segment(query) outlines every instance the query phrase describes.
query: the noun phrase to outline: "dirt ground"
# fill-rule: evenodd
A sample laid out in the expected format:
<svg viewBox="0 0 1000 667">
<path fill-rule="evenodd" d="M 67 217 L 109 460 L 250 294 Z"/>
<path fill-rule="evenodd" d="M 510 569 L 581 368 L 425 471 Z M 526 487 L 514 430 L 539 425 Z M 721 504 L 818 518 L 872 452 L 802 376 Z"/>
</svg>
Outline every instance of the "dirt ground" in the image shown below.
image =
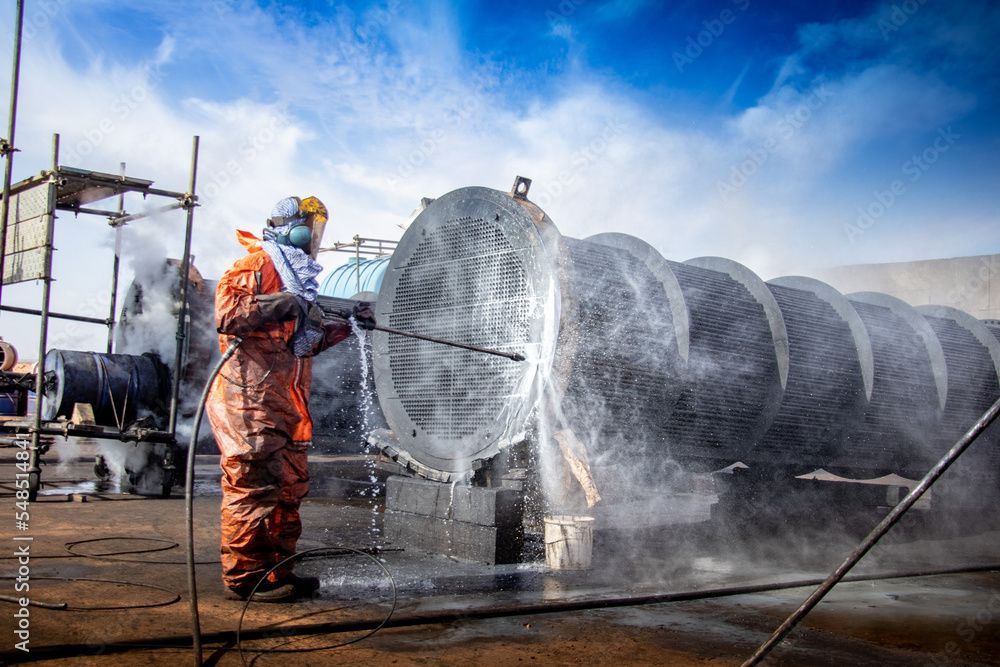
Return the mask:
<svg viewBox="0 0 1000 667">
<path fill-rule="evenodd" d="M 364 549 L 381 544 L 379 563 L 364 555 L 330 555 L 301 563 L 299 570 L 320 575 L 323 585 L 319 598 L 290 605 L 249 605 L 243 624 L 244 661 L 256 665 L 373 664 L 417 665 L 518 664 L 573 665 L 739 665 L 811 590 L 806 587 L 696 600 L 519 615 L 525 605 L 559 604 L 822 577 L 850 545 L 832 544 L 816 568 L 782 560 L 779 552 L 760 551 L 755 561 L 690 533 L 667 534 L 668 549 L 654 544 L 636 561 L 600 555 L 621 537 L 597 542 L 594 569 L 585 573 L 552 573 L 541 563 L 491 567 L 456 561 L 445 555 L 419 553 L 379 541 L 380 503 L 368 497 L 312 496 L 304 506 L 303 549 L 335 544 Z M 0 602 L 0 660 L 5 664 L 30 661 L 43 665 L 190 665 L 190 629 L 183 552 L 183 501 L 89 492 L 85 503 L 72 500 L 86 474 L 85 464 L 46 471 L 51 487 L 31 508 L 30 530 L 19 533 L 3 522 L 2 576 L 17 575 L 16 536 L 31 535 L 31 598 L 71 606 L 67 611 L 30 607 L 30 654 L 14 650 L 17 605 Z M 990 665 L 1000 657 L 1000 571 L 984 571 L 841 584 L 767 661 L 776 665 Z M 244 604 L 223 599 L 218 573 L 218 497 L 201 496 L 195 505 L 199 595 L 206 665 L 241 665 L 234 636 Z M 1000 562 L 997 533 L 970 536 L 906 540 L 880 547 L 865 561 L 868 572 L 931 570 Z M 369 637 L 357 627 L 384 619 L 393 605 L 392 586 L 396 586 L 392 624 Z M 199 467 L 198 488 L 210 494 L 215 473 L 210 461 Z M 0 449 L 0 484 L 12 479 L 12 456 Z M 13 580 L 0 582 L 0 595 L 14 595 Z M 13 512 L 14 497 L 5 492 L 3 503 Z M 507 611 L 498 617 L 480 619 L 499 607 Z M 361 640 L 338 648 L 324 648 L 352 640 Z M 137 553 L 99 557 L 124 550 Z M 96 610 L 97 605 L 129 608 Z"/>
</svg>

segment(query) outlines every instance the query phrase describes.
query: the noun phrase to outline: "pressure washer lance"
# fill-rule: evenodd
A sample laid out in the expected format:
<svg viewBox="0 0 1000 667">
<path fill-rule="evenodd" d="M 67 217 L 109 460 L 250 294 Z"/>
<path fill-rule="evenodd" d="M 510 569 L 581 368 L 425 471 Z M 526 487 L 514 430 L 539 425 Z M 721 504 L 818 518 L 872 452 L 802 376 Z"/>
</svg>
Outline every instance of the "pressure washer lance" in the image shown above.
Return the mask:
<svg viewBox="0 0 1000 667">
<path fill-rule="evenodd" d="M 525 361 L 526 357 L 519 353 L 511 353 L 433 337 L 413 332 L 405 331 L 380 325 L 365 325 L 359 322 L 363 328 L 426 341 L 439 344 L 502 357 L 519 362 Z M 332 297 L 318 296 L 316 302 L 324 314 L 347 320 L 353 315 L 355 306 L 369 307 L 373 304 L 362 301 Z"/>
</svg>

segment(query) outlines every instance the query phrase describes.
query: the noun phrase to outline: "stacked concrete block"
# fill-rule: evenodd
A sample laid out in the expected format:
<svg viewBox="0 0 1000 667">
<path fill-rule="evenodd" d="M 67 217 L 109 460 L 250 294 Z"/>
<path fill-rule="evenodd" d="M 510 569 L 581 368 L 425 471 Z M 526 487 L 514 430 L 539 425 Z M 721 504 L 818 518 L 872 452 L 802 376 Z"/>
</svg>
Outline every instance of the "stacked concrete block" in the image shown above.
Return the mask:
<svg viewBox="0 0 1000 667">
<path fill-rule="evenodd" d="M 516 489 L 448 484 L 394 475 L 388 479 L 386 490 L 386 507 L 384 517 L 384 536 L 393 545 L 439 553 L 445 553 L 459 559 L 491 564 L 519 563 L 523 544 L 523 493 Z"/>
</svg>

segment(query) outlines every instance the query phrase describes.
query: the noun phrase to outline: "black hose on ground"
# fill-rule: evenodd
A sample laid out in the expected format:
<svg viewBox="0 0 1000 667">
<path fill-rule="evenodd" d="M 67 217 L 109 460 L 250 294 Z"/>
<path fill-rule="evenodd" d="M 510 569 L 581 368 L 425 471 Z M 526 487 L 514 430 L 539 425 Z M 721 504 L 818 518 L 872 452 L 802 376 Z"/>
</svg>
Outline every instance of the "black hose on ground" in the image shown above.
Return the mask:
<svg viewBox="0 0 1000 667">
<path fill-rule="evenodd" d="M 202 651 L 200 622 L 197 593 L 194 553 L 193 507 L 193 488 L 195 455 L 198 434 L 208 395 L 215 380 L 224 364 L 230 359 L 242 342 L 241 338 L 235 337 L 220 360 L 212 370 L 202 391 L 194 421 L 187 454 L 185 488 L 185 508 L 187 560 L 187 575 L 190 605 L 194 665 L 198 667 L 202 666 Z"/>
<path fill-rule="evenodd" d="M 124 605 L 103 605 L 79 606 L 67 603 L 39 603 L 31 606 L 64 611 L 105 611 L 145 609 L 172 605 L 180 600 L 180 595 L 169 589 L 151 584 L 109 579 L 78 577 L 44 576 L 39 577 L 31 575 L 31 581 L 40 581 L 82 582 L 136 587 L 160 591 L 169 595 L 169 598 L 164 600 Z M 6 596 L 0 596 L 0 602 L 9 602 L 20 605 L 19 599 Z M 0 580 L 13 580 L 17 578 L 4 576 Z"/>
<path fill-rule="evenodd" d="M 799 580 L 634 596 L 574 599 L 556 602 L 540 602 L 440 610 L 396 615 L 382 624 L 382 628 L 398 628 L 509 617 L 546 614 L 714 599 L 815 586 L 821 579 Z M 884 580 L 1000 571 L 1000 562 L 962 567 L 852 575 L 843 580 L 852 583 Z M 331 634 L 369 630 L 380 624 L 369 620 L 302 624 L 285 629 L 283 635 L 288 637 L 321 633 Z M 191 639 L 186 635 L 110 643 L 102 646 L 103 655 L 150 648 L 187 648 Z M 85 644 L 52 645 L 32 649 L 32 660 L 48 660 L 81 656 L 89 646 Z M 236 631 L 222 631 L 207 634 L 208 641 L 225 645 L 220 651 L 236 651 Z M 264 628 L 241 633 L 241 640 L 274 638 L 275 628 Z M 311 649 L 299 649 L 294 652 L 307 652 Z"/>
<path fill-rule="evenodd" d="M 27 605 L 35 607 L 54 610 L 66 610 L 68 607 L 68 603 L 63 602 L 59 603 L 50 603 L 33 599 L 29 599 Z M 4 602 L 13 604 L 20 605 L 22 598 L 4 595 L 0 595 L 0 602 Z"/>
<path fill-rule="evenodd" d="M 152 560 L 136 558 L 123 558 L 117 557 L 124 555 L 153 553 L 171 550 L 181 545 L 175 541 L 158 538 L 123 536 L 111 536 L 66 542 L 64 546 L 69 555 L 65 556 L 43 556 L 43 558 L 72 557 L 79 557 L 101 561 L 136 563 L 147 565 L 186 565 L 188 560 Z M 87 553 L 75 551 L 74 548 L 82 545 L 108 541 L 138 541 L 153 542 L 164 546 L 98 553 Z M 195 564 L 218 564 L 221 560 L 213 560 L 195 561 Z"/>
<path fill-rule="evenodd" d="M 320 647 L 307 649 L 308 651 L 331 650 L 359 642 L 375 634 L 389 623 L 397 607 L 398 598 L 395 580 L 388 568 L 374 555 L 363 550 L 342 546 L 325 546 L 298 552 L 286 558 L 273 566 L 264 574 L 251 591 L 241 612 L 236 632 L 236 645 L 241 662 L 246 667 L 248 664 L 245 658 L 242 645 L 242 627 L 246 613 L 253 599 L 253 595 L 270 574 L 279 568 L 291 563 L 301 560 L 306 560 L 305 556 L 320 557 L 326 557 L 348 555 L 359 555 L 367 558 L 383 571 L 390 583 L 392 599 L 389 611 L 381 622 L 368 629 L 366 633 L 356 638 Z M 304 652 L 300 649 L 265 649 L 261 652 L 293 653 Z"/>
</svg>

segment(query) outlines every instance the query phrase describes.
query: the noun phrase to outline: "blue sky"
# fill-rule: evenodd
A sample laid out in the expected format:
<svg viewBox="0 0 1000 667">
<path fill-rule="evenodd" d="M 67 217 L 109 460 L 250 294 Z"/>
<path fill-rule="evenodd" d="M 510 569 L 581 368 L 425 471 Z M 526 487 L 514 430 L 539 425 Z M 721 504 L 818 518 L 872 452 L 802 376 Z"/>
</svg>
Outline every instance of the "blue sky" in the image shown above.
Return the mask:
<svg viewBox="0 0 1000 667">
<path fill-rule="evenodd" d="M 215 278 L 240 251 L 231 239 L 236 227 L 257 228 L 274 201 L 290 193 L 320 195 L 334 212 L 327 240 L 362 235 L 395 238 L 419 199 L 471 184 L 508 189 L 516 173 L 535 178 L 532 194 L 565 233 L 577 237 L 617 230 L 645 238 L 673 260 L 715 254 L 741 260 L 766 278 L 834 264 L 903 260 L 1000 252 L 999 176 L 1000 9 L 990 2 L 891 1 L 883 2 L 685 2 L 566 0 L 547 2 L 313 2 L 28 0 L 15 179 L 45 168 L 51 132 L 62 132 L 64 163 L 111 171 L 124 159 L 133 175 L 155 178 L 161 186 L 184 190 L 191 134 L 202 135 L 202 153 L 195 253 L 202 272 Z M 103 226 L 83 219 L 60 228 L 61 252 L 56 305 L 102 315 L 103 263 L 110 246 Z M 166 218 L 127 230 L 127 271 L 179 250 L 178 219 Z M 0 72 L 8 73 L 13 2 L 0 7 Z M 88 346 L 100 334 L 70 325 L 55 332 L 57 344 Z M 33 303 L 33 286 L 10 289 L 10 302 Z M 22 321 L 4 314 L 5 325 L 21 330 Z"/>
</svg>

